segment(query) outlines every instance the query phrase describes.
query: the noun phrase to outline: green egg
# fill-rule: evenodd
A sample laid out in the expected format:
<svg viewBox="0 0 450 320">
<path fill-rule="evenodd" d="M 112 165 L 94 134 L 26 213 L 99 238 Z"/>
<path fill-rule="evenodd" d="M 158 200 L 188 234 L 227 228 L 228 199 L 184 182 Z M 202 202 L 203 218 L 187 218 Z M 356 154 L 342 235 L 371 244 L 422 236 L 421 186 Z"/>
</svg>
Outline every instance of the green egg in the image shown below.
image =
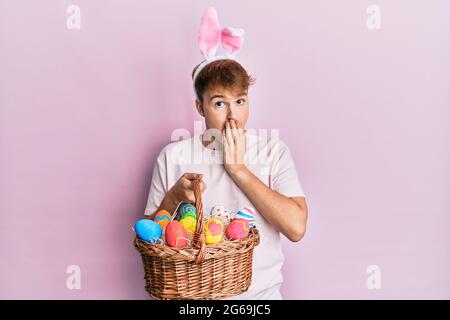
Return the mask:
<svg viewBox="0 0 450 320">
<path fill-rule="evenodd" d="M 180 220 L 185 219 L 187 217 L 191 217 L 195 219 L 196 221 L 196 214 L 194 212 L 190 211 L 183 213 L 181 216 Z"/>
<path fill-rule="evenodd" d="M 189 203 L 184 203 L 179 207 L 178 212 L 180 216 L 180 217 L 188 213 L 193 213 L 196 217 L 196 207 Z"/>
</svg>

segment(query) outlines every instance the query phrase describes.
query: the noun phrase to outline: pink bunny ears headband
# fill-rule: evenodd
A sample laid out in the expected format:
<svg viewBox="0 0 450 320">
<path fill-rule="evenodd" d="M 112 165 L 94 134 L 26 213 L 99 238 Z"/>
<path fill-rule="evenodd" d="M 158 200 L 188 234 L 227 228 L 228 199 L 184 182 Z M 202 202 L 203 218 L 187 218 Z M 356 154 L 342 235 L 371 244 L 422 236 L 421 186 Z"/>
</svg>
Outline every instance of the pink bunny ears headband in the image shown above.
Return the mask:
<svg viewBox="0 0 450 320">
<path fill-rule="evenodd" d="M 208 64 L 216 60 L 231 59 L 238 61 L 236 57 L 243 44 L 245 31 L 243 29 L 228 27 L 221 29 L 219 24 L 218 15 L 216 9 L 210 6 L 205 12 L 202 17 L 198 38 L 198 44 L 202 54 L 205 59 L 196 70 L 193 77 L 194 84 L 197 77 L 203 68 Z M 225 55 L 215 55 L 220 41 L 227 54 Z"/>
</svg>

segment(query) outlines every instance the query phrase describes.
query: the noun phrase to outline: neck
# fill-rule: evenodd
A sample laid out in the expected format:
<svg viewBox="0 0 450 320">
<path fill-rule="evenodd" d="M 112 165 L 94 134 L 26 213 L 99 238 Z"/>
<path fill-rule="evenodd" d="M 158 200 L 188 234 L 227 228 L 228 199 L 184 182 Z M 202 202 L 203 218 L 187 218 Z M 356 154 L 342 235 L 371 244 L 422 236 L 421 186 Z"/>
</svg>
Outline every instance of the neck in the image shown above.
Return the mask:
<svg viewBox="0 0 450 320">
<path fill-rule="evenodd" d="M 211 137 L 211 140 L 206 140 L 206 137 L 205 139 L 202 133 L 200 136 L 201 144 L 202 142 L 203 146 L 212 150 L 218 150 L 219 148 L 218 142 L 217 140 L 216 142 L 214 137 Z"/>
</svg>

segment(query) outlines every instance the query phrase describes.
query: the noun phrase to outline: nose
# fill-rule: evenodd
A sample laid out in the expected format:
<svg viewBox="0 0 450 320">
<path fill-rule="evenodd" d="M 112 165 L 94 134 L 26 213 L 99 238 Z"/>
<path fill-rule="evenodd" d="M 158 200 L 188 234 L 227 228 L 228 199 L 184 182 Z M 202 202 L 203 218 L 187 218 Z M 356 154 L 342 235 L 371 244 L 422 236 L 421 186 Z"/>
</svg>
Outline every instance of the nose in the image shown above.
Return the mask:
<svg viewBox="0 0 450 320">
<path fill-rule="evenodd" d="M 228 106 L 227 111 L 228 111 L 227 114 L 227 120 L 236 120 L 236 111 L 234 106 Z"/>
</svg>

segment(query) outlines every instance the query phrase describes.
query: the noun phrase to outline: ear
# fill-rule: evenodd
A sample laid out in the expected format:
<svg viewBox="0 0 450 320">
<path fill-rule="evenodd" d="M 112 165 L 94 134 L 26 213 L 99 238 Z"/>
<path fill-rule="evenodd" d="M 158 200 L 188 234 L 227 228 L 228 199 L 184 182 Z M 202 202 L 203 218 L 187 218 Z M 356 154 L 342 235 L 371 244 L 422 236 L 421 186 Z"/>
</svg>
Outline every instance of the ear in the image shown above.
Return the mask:
<svg viewBox="0 0 450 320">
<path fill-rule="evenodd" d="M 226 51 L 228 55 L 232 57 L 236 56 L 242 47 L 243 45 L 245 32 L 243 29 L 228 27 L 226 28 L 225 28 L 221 31 L 221 35 L 222 45 Z"/>
<path fill-rule="evenodd" d="M 216 51 L 221 39 L 221 30 L 219 24 L 218 15 L 216 9 L 210 6 L 205 12 L 202 17 L 198 37 L 198 44 L 201 52 L 205 59 L 216 55 Z"/>
<path fill-rule="evenodd" d="M 203 117 L 205 117 L 203 108 L 203 104 L 197 99 L 195 101 L 196 108 L 199 114 Z"/>
</svg>

